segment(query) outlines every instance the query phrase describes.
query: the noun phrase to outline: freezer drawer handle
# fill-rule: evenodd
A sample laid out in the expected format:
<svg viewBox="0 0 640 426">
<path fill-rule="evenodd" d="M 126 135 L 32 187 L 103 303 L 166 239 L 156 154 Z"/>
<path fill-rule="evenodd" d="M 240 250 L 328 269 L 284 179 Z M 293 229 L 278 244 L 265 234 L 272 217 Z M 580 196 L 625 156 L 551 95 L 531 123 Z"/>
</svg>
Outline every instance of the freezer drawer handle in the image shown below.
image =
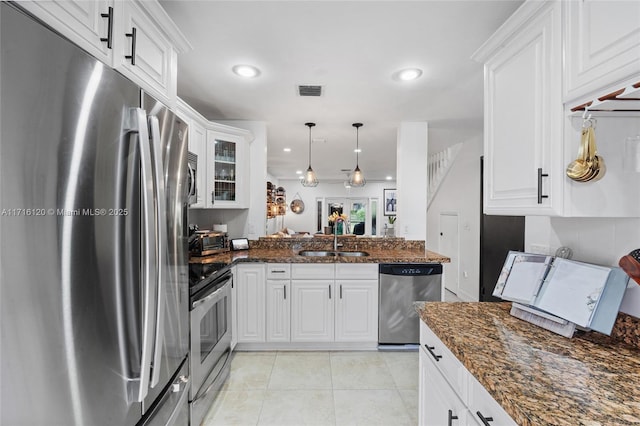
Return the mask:
<svg viewBox="0 0 640 426">
<path fill-rule="evenodd" d="M 107 42 L 107 49 L 112 49 L 113 33 L 113 7 L 109 6 L 108 9 L 108 13 L 101 13 L 101 18 L 108 18 L 107 25 L 107 38 L 100 38 L 100 42 Z"/>
<path fill-rule="evenodd" d="M 436 355 L 434 351 L 432 351 L 436 348 L 433 346 L 424 345 L 425 347 L 431 355 L 436 361 L 439 361 L 442 357 L 442 355 Z"/>
<path fill-rule="evenodd" d="M 484 417 L 481 413 L 480 411 L 475 412 L 480 419 L 484 426 L 491 426 L 489 422 L 493 422 L 494 421 L 493 417 Z"/>
<path fill-rule="evenodd" d="M 454 415 L 453 414 L 452 410 L 448 410 L 448 426 L 452 426 L 452 421 L 454 420 L 458 420 L 458 416 Z"/>
<path fill-rule="evenodd" d="M 131 38 L 131 55 L 125 55 L 125 59 L 130 59 L 131 63 L 131 65 L 135 66 L 136 58 L 136 48 L 137 34 L 137 30 L 134 26 L 131 33 L 126 33 L 125 36 L 129 38 Z"/>
</svg>

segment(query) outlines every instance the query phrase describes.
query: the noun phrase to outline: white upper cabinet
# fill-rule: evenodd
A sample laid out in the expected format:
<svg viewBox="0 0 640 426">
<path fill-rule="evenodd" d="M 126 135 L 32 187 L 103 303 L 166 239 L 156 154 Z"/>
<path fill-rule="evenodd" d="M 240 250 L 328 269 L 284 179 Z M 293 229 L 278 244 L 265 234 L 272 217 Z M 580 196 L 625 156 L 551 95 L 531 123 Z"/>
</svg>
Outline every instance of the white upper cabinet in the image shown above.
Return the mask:
<svg viewBox="0 0 640 426">
<path fill-rule="evenodd" d="M 157 1 L 109 0 L 86 1 L 70 0 L 59 1 L 30 1 L 20 2 L 20 6 L 27 10 L 95 57 L 109 66 L 116 69 L 142 87 L 147 92 L 171 107 L 175 106 L 177 91 L 177 54 L 191 49 L 190 44 Z"/>
<path fill-rule="evenodd" d="M 485 63 L 484 208 L 486 214 L 506 214 L 557 215 L 562 214 L 563 199 L 562 146 L 562 119 L 563 115 L 561 93 L 562 60 L 561 43 L 561 10 L 560 3 L 529 2 L 524 4 L 475 55 L 475 59 Z"/>
<path fill-rule="evenodd" d="M 20 2 L 21 6 L 48 24 L 66 37 L 72 40 L 95 57 L 108 64 L 112 64 L 115 16 L 114 4 L 113 0 L 97 0 L 95 1 L 32 1 Z"/>
<path fill-rule="evenodd" d="M 114 67 L 138 84 L 166 103 L 171 105 L 175 104 L 175 94 L 172 100 L 171 95 L 176 93 L 177 61 L 177 53 L 173 48 L 172 44 L 138 2 L 123 1 L 121 5 L 121 20 L 115 42 L 115 48 Z"/>
<path fill-rule="evenodd" d="M 580 217 L 640 217 L 640 205 L 637 201 L 639 174 L 622 170 L 626 138 L 637 135 L 640 130 L 637 112 L 627 111 L 601 112 L 589 111 L 597 121 L 596 130 L 598 155 L 606 163 L 606 173 L 598 181 L 576 182 L 566 176 L 567 165 L 577 158 L 582 124 L 582 112 L 571 112 L 579 106 L 626 88 L 640 79 L 640 3 L 612 1 L 530 1 L 525 2 L 474 55 L 473 59 L 485 63 L 484 114 L 484 213 L 500 215 L 534 215 Z"/>
<path fill-rule="evenodd" d="M 562 1 L 564 12 L 565 42 L 565 87 L 564 94 L 566 102 L 572 102 L 584 95 L 595 93 L 598 97 L 607 93 L 597 91 L 607 87 L 623 88 L 627 80 L 632 79 L 631 83 L 636 83 L 640 78 L 640 1 L 595 0 Z"/>
</svg>

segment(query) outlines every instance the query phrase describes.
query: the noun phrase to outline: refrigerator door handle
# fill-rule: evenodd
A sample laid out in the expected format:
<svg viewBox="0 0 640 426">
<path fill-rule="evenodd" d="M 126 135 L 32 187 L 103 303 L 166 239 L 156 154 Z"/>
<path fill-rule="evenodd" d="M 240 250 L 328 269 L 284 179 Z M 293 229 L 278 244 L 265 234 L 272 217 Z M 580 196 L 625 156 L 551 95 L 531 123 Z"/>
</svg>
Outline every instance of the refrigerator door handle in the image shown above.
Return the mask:
<svg viewBox="0 0 640 426">
<path fill-rule="evenodd" d="M 157 280 L 156 284 L 157 292 L 155 311 L 156 315 L 156 323 L 154 341 L 154 346 L 152 364 L 153 367 L 150 385 L 154 387 L 158 384 L 160 377 L 160 370 L 162 355 L 162 344 L 164 336 L 164 315 L 165 311 L 164 304 L 164 283 L 166 276 L 167 226 L 165 185 L 160 136 L 160 131 L 158 118 L 154 116 L 149 116 L 148 120 L 150 132 L 150 145 L 152 156 L 156 211 L 156 250 Z"/>
<path fill-rule="evenodd" d="M 137 397 L 139 402 L 142 402 L 148 393 L 151 371 L 151 362 L 154 340 L 156 320 L 156 306 L 157 270 L 155 265 L 157 248 L 155 235 L 156 219 L 154 204 L 154 184 L 147 118 L 145 111 L 137 107 L 134 111 L 141 157 L 142 190 L 143 220 L 143 244 L 144 248 L 143 265 L 143 303 L 142 310 L 143 314 L 142 333 L 142 348 L 140 372 L 140 385 Z"/>
</svg>

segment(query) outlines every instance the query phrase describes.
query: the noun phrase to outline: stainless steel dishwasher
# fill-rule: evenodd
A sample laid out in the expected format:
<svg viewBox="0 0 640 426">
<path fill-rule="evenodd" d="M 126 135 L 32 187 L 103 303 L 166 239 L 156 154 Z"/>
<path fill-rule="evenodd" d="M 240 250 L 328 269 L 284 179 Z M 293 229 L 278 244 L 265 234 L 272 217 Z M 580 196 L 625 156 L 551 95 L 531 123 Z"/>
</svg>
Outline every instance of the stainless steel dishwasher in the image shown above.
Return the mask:
<svg viewBox="0 0 640 426">
<path fill-rule="evenodd" d="M 419 343 L 419 318 L 413 307 L 413 301 L 442 301 L 441 279 L 442 275 L 442 265 L 438 263 L 428 264 L 379 264 L 379 345 L 414 345 Z M 384 346 L 379 347 L 384 350 Z"/>
</svg>

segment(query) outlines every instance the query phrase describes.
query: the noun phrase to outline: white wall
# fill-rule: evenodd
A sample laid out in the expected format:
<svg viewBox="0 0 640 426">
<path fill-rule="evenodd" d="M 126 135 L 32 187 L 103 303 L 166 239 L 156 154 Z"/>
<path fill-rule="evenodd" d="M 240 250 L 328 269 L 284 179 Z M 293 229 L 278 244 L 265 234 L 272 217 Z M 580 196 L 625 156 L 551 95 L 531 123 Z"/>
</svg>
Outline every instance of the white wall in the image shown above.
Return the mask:
<svg viewBox="0 0 640 426">
<path fill-rule="evenodd" d="M 566 246 L 572 249 L 574 260 L 603 265 L 618 265 L 619 258 L 640 247 L 640 218 L 564 218 L 534 217 L 526 217 L 525 246 L 525 251 L 545 251 L 553 255 L 559 246 Z M 640 318 L 640 286 L 631 281 L 624 298 L 621 311 Z"/>
<path fill-rule="evenodd" d="M 427 122 L 402 122 L 398 128 L 397 145 L 397 168 L 396 172 L 397 186 L 397 210 L 396 235 L 411 240 L 427 240 L 427 189 L 428 185 L 427 170 L 428 126 Z"/>
<path fill-rule="evenodd" d="M 378 198 L 378 229 L 381 230 L 387 218 L 382 215 L 382 203 L 383 189 L 396 187 L 396 181 L 376 182 L 372 182 L 368 181 L 364 187 L 358 188 L 352 188 L 348 190 L 344 187 L 343 182 L 324 182 L 321 180 L 317 187 L 311 188 L 302 186 L 299 180 L 290 180 L 280 179 L 277 185 L 284 187 L 286 191 L 287 206 L 297 193 L 303 201 L 305 205 L 305 210 L 300 214 L 294 214 L 289 209 L 284 217 L 284 226 L 297 232 L 306 232 L 315 233 L 317 231 L 317 216 L 316 199 L 320 197 L 331 198 Z M 275 221 L 276 227 L 276 231 L 282 229 L 283 217 L 278 217 L 268 221 L 270 222 Z"/>
<path fill-rule="evenodd" d="M 440 213 L 456 213 L 458 217 L 458 239 L 459 251 L 457 255 L 459 268 L 458 277 L 459 286 L 458 297 L 466 301 L 478 301 L 479 287 L 480 201 L 480 159 L 483 149 L 483 138 L 480 131 L 476 136 L 464 142 L 463 146 L 430 206 L 427 215 L 427 237 L 426 244 L 427 248 L 450 257 L 455 254 L 443 252 L 440 248 Z"/>
</svg>

